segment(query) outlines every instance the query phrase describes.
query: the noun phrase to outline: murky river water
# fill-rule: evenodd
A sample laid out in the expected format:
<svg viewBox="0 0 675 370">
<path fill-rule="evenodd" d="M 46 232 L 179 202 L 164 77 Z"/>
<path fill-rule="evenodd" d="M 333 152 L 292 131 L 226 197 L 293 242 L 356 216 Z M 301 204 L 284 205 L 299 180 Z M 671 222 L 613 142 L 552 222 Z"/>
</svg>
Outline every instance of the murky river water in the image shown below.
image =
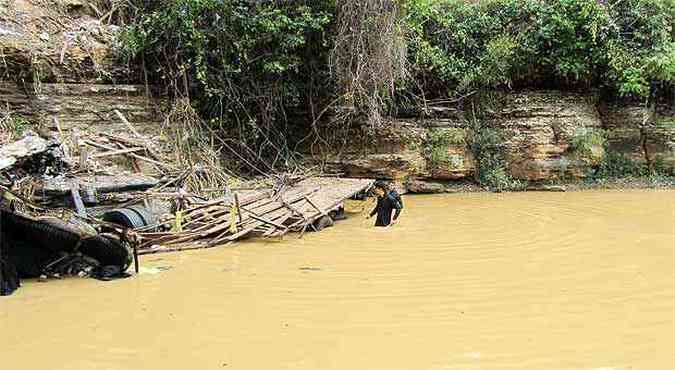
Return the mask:
<svg viewBox="0 0 675 370">
<path fill-rule="evenodd" d="M 26 283 L 14 296 L 0 299 L 0 365 L 2 369 L 96 370 L 105 369 L 423 369 L 670 369 L 675 368 L 675 191 L 607 191 L 570 193 L 471 194 L 407 197 L 401 223 L 390 230 L 373 229 L 362 217 L 354 217 L 329 230 L 279 242 L 250 242 L 231 248 L 147 256 L 142 260 L 143 272 L 139 277 L 107 283 L 86 279 Z"/>
</svg>

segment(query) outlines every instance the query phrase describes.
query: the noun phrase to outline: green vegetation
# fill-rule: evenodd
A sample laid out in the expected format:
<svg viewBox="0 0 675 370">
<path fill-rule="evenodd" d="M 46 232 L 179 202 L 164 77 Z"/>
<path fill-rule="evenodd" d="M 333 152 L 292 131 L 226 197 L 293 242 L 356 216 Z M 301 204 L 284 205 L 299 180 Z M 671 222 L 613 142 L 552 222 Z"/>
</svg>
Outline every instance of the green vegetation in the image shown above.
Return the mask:
<svg viewBox="0 0 675 370">
<path fill-rule="evenodd" d="M 416 0 L 407 2 L 409 23 L 413 31 L 410 47 L 417 80 L 423 80 L 428 91 L 435 87 L 452 95 L 480 88 L 491 88 L 515 85 L 520 86 L 599 87 L 623 96 L 647 97 L 653 84 L 670 89 L 675 81 L 675 41 L 673 28 L 675 24 L 675 2 L 671 0 L 558 0 L 545 2 L 537 0 L 492 0 L 475 2 L 444 0 Z"/>
<path fill-rule="evenodd" d="M 268 0 L 174 0 L 157 2 L 133 1 L 133 21 L 127 21 L 122 36 L 124 55 L 141 69 L 139 77 L 164 86 L 166 94 L 187 99 L 209 130 L 239 158 L 271 168 L 293 166 L 293 153 L 300 147 L 342 147 L 355 132 L 372 132 L 383 123 L 380 115 L 396 113 L 401 108 L 424 106 L 429 100 L 466 102 L 466 97 L 492 90 L 514 88 L 599 89 L 604 96 L 652 101 L 660 96 L 675 96 L 675 0 L 473 0 L 308 0 L 290 1 Z M 500 131 L 480 124 L 474 126 L 469 145 L 479 164 L 479 183 L 497 190 L 521 187 L 507 175 Z M 574 137 L 571 148 L 581 158 L 602 167 L 597 149 L 604 144 L 600 133 L 583 132 Z M 432 163 L 446 163 L 448 138 L 431 136 L 423 151 Z M 610 163 L 599 173 L 613 173 L 615 164 Z M 355 131 L 354 122 L 364 124 Z"/>
<path fill-rule="evenodd" d="M 588 177 L 592 182 L 601 179 L 633 178 L 642 177 L 652 177 L 656 178 L 663 177 L 669 177 L 667 167 L 662 158 L 658 157 L 652 160 L 650 164 L 643 161 L 638 161 L 626 154 L 613 151 L 606 147 L 606 153 L 596 172 L 595 172 Z"/>
<path fill-rule="evenodd" d="M 331 92 L 326 76 L 327 53 L 330 46 L 326 30 L 332 18 L 332 8 L 328 1 L 297 1 L 291 2 L 231 0 L 175 0 L 166 2 L 153 2 L 154 6 L 145 6 L 143 14 L 135 24 L 126 28 L 122 36 L 125 53 L 129 58 L 141 58 L 152 81 L 163 82 L 171 94 L 189 98 L 203 119 L 211 125 L 238 138 L 233 144 L 248 143 L 256 147 L 260 156 L 278 155 L 279 150 L 287 150 L 286 139 L 291 111 L 308 106 L 318 111 L 317 103 Z"/>
<path fill-rule="evenodd" d="M 5 114 L 0 116 L 0 133 L 4 133 L 6 141 L 10 141 L 15 140 L 21 137 L 30 127 L 31 123 L 23 117 L 19 115 L 11 114 Z"/>
<path fill-rule="evenodd" d="M 505 152 L 503 148 L 504 142 L 503 134 L 499 129 L 491 127 L 477 118 L 472 121 L 472 129 L 469 141 L 469 148 L 473 154 L 476 161 L 477 172 L 476 175 L 476 181 L 483 186 L 493 191 L 497 192 L 513 190 L 519 190 L 525 187 L 526 183 L 512 178 L 508 173 Z"/>
<path fill-rule="evenodd" d="M 465 131 L 461 129 L 439 129 L 429 131 L 428 135 L 425 141 L 423 149 L 424 154 L 431 166 L 436 168 L 445 167 L 452 171 L 453 168 L 453 163 L 448 151 L 449 147 L 455 145 L 462 146 L 466 146 Z"/>
<path fill-rule="evenodd" d="M 570 144 L 570 149 L 575 157 L 593 166 L 598 166 L 603 160 L 605 152 L 604 148 L 606 143 L 606 140 L 603 133 L 599 130 L 595 129 L 579 129 L 572 138 Z"/>
<path fill-rule="evenodd" d="M 610 178 L 637 177 L 649 175 L 649 171 L 646 165 L 637 162 L 625 154 L 616 152 L 608 151 L 598 170 L 591 178 L 595 179 L 600 178 Z"/>
<path fill-rule="evenodd" d="M 656 124 L 657 127 L 668 128 L 675 128 L 675 117 L 670 117 L 666 118 L 663 118 L 657 119 Z"/>
</svg>

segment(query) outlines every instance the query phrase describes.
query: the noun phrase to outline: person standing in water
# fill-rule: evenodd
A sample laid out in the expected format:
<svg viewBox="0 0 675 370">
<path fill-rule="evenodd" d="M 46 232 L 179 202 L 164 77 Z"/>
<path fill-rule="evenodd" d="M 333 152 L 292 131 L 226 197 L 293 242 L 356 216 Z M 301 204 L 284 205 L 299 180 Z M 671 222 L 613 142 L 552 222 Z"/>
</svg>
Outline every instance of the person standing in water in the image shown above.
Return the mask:
<svg viewBox="0 0 675 370">
<path fill-rule="evenodd" d="M 385 227 L 393 225 L 396 223 L 403 207 L 400 198 L 396 192 L 391 190 L 388 185 L 382 181 L 376 181 L 374 185 L 374 191 L 377 196 L 377 204 L 367 218 L 377 215 L 375 226 Z"/>
</svg>

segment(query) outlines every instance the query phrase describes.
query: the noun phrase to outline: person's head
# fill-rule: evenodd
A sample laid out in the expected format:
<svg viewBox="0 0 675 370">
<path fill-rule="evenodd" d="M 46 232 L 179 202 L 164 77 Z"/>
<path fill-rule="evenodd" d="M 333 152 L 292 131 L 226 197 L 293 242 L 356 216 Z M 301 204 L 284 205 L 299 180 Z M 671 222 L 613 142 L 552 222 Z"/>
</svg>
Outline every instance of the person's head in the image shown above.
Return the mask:
<svg viewBox="0 0 675 370">
<path fill-rule="evenodd" d="M 383 181 L 379 180 L 374 183 L 373 188 L 373 192 L 379 197 L 381 197 L 385 195 L 388 191 L 389 187 L 387 183 Z"/>
</svg>

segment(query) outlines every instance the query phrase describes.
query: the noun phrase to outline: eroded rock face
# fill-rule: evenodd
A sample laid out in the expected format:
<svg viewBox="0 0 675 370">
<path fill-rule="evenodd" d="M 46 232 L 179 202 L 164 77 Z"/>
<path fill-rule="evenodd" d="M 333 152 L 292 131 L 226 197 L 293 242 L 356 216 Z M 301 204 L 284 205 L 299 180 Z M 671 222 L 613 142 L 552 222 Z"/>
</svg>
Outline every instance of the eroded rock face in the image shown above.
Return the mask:
<svg viewBox="0 0 675 370">
<path fill-rule="evenodd" d="M 449 119 L 435 119 L 433 120 L 392 120 L 376 133 L 374 141 L 353 146 L 351 151 L 336 163 L 347 176 L 361 177 L 385 178 L 406 184 L 418 184 L 428 179 L 457 180 L 473 176 L 475 169 L 475 162 L 466 145 L 467 131 L 462 122 Z M 411 186 L 408 190 L 413 191 L 421 186 Z"/>
<path fill-rule="evenodd" d="M 660 107 L 654 111 L 640 105 L 612 104 L 602 104 L 599 108 L 601 114 L 603 125 L 607 135 L 609 148 L 614 152 L 622 154 L 636 163 L 644 165 L 661 166 L 667 173 L 675 174 L 675 112 L 667 108 Z"/>
<path fill-rule="evenodd" d="M 396 180 L 400 180 L 426 172 L 426 162 L 419 149 L 425 134 L 425 129 L 414 122 L 400 120 L 389 121 L 379 129 L 372 138 L 354 138 L 340 159 L 336 159 L 335 163 L 347 176 L 354 177 L 386 178 Z"/>
<path fill-rule="evenodd" d="M 124 83 L 134 81 L 127 64 L 119 56 L 120 44 L 118 39 L 120 28 L 111 24 L 114 12 L 96 7 L 111 5 L 77 0 L 0 0 L 0 107 L 4 117 L 10 117 L 12 121 L 37 125 L 41 135 L 58 137 L 72 154 L 82 148 L 89 135 L 103 133 L 130 136 L 130 130 L 160 141 L 162 116 L 160 100 L 151 98 L 146 86 Z M 134 170 L 151 169 L 147 162 L 133 164 L 124 157 L 114 156 L 101 161 L 126 167 L 133 165 Z M 14 133 L 0 132 L 0 141 L 12 137 Z M 132 130 L 123 120 L 131 121 Z"/>
<path fill-rule="evenodd" d="M 409 150 L 396 153 L 372 154 L 359 158 L 350 159 L 342 161 L 342 170 L 350 177 L 385 178 L 395 180 L 402 180 L 412 176 L 416 176 L 426 171 L 426 163 L 423 156 L 418 151 Z"/>
<path fill-rule="evenodd" d="M 504 136 L 504 148 L 507 159 L 509 172 L 514 178 L 532 181 L 555 179 L 566 177 L 583 178 L 596 165 L 601 161 L 604 151 L 601 142 L 590 143 L 581 154 L 573 144 L 576 140 L 583 141 L 596 130 L 600 129 L 602 125 L 593 96 L 552 91 L 530 91 L 505 94 L 502 107 L 492 114 L 491 126 L 500 129 Z"/>
<path fill-rule="evenodd" d="M 508 174 L 515 179 L 532 181 L 580 179 L 592 174 L 603 162 L 609 152 L 623 154 L 637 163 L 647 163 L 668 173 L 675 173 L 675 109 L 671 107 L 660 107 L 651 113 L 645 108 L 624 103 L 612 105 L 602 103 L 591 93 L 586 94 L 554 91 L 520 91 L 500 94 L 496 105 L 489 111 L 483 127 L 500 133 L 501 149 L 505 156 Z M 475 127 L 462 115 L 456 115 L 419 119 L 393 120 L 377 133 L 373 143 L 360 152 L 355 150 L 339 164 L 347 176 L 388 178 L 406 184 L 408 191 L 428 193 L 448 191 L 447 183 L 473 180 L 477 171 L 476 160 L 468 145 L 474 136 Z"/>
<path fill-rule="evenodd" d="M 602 127 L 594 96 L 550 91 L 527 91 L 502 95 L 500 107 L 491 113 L 487 123 L 490 128 L 499 131 L 503 138 L 503 148 L 507 161 L 509 174 L 517 179 L 533 181 L 567 178 L 583 178 L 595 167 L 599 165 L 604 155 L 603 143 L 596 134 Z M 476 160 L 468 145 L 472 132 L 466 119 L 439 118 L 422 120 L 392 121 L 378 135 L 373 147 L 374 153 L 359 155 L 344 161 L 343 169 L 348 176 L 381 177 L 405 181 L 410 191 L 431 192 L 441 192 L 443 188 L 439 182 L 469 180 L 474 178 L 477 169 Z"/>
<path fill-rule="evenodd" d="M 459 180 L 469 178 L 473 176 L 476 170 L 476 164 L 473 154 L 468 147 L 468 137 L 470 133 L 468 129 L 460 127 L 440 127 L 428 131 L 426 137 L 423 150 L 427 164 L 428 171 L 425 174 L 427 178 L 442 180 Z"/>
<path fill-rule="evenodd" d="M 3 63 L 0 69 L 5 79 L 59 82 L 109 81 L 124 82 L 127 78 L 129 72 L 126 64 L 119 62 L 115 50 L 119 48 L 117 37 L 120 31 L 119 27 L 100 22 L 98 17 L 90 15 L 91 8 L 86 2 L 68 1 L 45 2 L 33 0 L 15 0 L 0 3 L 0 45 L 2 45 Z"/>
<path fill-rule="evenodd" d="M 629 158 L 639 163 L 644 163 L 645 159 L 642 138 L 642 125 L 648 121 L 648 111 L 638 106 L 623 106 L 603 104 L 599 106 L 603 127 L 606 131 L 607 141 L 610 150 L 625 155 Z"/>
<path fill-rule="evenodd" d="M 81 132 L 127 132 L 128 128 L 123 123 L 113 112 L 117 109 L 131 122 L 138 131 L 156 134 L 161 118 L 158 112 L 158 101 L 145 97 L 145 86 L 135 85 L 87 84 L 41 84 L 36 91 L 32 89 L 32 85 L 24 86 L 9 82 L 0 82 L 0 104 L 8 105 L 11 111 L 22 116 L 30 121 L 43 123 L 55 130 L 69 131 L 77 129 Z M 55 127 L 58 122 L 59 127 Z"/>
<path fill-rule="evenodd" d="M 650 163 L 654 166 L 658 166 L 667 173 L 671 175 L 675 175 L 675 113 L 668 115 L 657 115 L 653 125 L 650 125 L 645 131 L 646 138 L 645 143 L 646 153 L 648 153 Z"/>
<path fill-rule="evenodd" d="M 518 179 L 533 181 L 567 178 L 583 178 L 602 161 L 604 154 L 603 142 L 594 139 L 596 131 L 602 127 L 594 96 L 552 91 L 526 91 L 503 94 L 498 108 L 489 115 L 488 126 L 500 132 L 503 137 L 503 148 L 507 160 L 509 174 Z M 472 179 L 476 172 L 476 160 L 468 145 L 472 132 L 465 117 L 451 117 L 420 120 L 394 121 L 378 134 L 378 138 L 374 144 L 375 153 L 350 158 L 344 162 L 346 175 L 382 177 L 398 180 L 405 179 L 411 191 L 421 190 L 428 192 L 442 191 L 438 181 L 452 181 Z M 420 185 L 425 181 L 434 184 L 428 187 Z"/>
</svg>

